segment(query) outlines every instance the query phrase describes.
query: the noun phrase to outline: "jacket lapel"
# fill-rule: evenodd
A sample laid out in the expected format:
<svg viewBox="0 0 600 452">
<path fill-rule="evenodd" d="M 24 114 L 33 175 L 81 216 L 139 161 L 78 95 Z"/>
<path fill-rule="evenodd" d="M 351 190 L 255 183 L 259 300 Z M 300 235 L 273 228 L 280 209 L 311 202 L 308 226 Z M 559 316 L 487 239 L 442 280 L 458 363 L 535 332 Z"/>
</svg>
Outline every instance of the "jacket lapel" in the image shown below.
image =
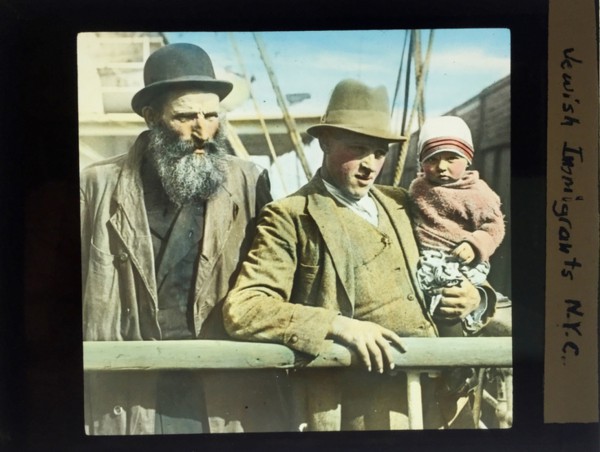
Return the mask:
<svg viewBox="0 0 600 452">
<path fill-rule="evenodd" d="M 327 248 L 331 257 L 340 281 L 346 292 L 347 297 L 350 303 L 351 312 L 353 313 L 355 300 L 355 281 L 353 261 L 349 257 L 348 251 L 352 245 L 347 234 L 339 232 L 343 228 L 343 224 L 337 214 L 337 205 L 325 187 L 319 176 L 312 179 L 311 184 L 315 188 L 307 197 L 307 209 L 309 213 L 313 218 L 318 226 Z"/>
<path fill-rule="evenodd" d="M 122 261 L 130 260 L 139 273 L 144 284 L 153 301 L 157 306 L 157 295 L 152 245 L 143 197 L 143 191 L 140 171 L 143 147 L 142 140 L 143 134 L 134 145 L 122 170 L 113 195 L 113 200 L 116 205 L 115 211 L 109 221 L 115 234 L 121 239 L 124 249 L 117 258 Z"/>
<path fill-rule="evenodd" d="M 380 190 L 376 187 L 373 187 L 370 192 L 386 212 L 395 231 L 402 249 L 405 260 L 413 286 L 419 295 L 419 300 L 425 299 L 416 278 L 417 263 L 419 258 L 419 252 L 414 235 L 412 225 L 407 211 L 408 207 L 408 200 L 405 192 L 399 189 L 390 196 Z"/>
</svg>

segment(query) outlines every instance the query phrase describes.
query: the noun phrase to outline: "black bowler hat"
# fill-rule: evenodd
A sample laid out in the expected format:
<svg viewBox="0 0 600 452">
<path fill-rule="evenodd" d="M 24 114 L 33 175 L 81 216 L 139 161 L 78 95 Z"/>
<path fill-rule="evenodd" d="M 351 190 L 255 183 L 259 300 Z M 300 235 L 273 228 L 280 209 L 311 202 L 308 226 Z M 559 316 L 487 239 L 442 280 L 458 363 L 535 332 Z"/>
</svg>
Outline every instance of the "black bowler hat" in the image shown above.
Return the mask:
<svg viewBox="0 0 600 452">
<path fill-rule="evenodd" d="M 131 104 L 134 111 L 141 116 L 143 107 L 148 106 L 155 96 L 168 90 L 179 89 L 198 89 L 211 93 L 217 94 L 221 101 L 232 91 L 233 84 L 227 81 L 215 79 L 215 75 L 211 59 L 204 50 L 193 44 L 178 43 L 165 46 L 154 52 L 147 60 L 144 67 L 144 87 L 133 96 Z"/>
</svg>

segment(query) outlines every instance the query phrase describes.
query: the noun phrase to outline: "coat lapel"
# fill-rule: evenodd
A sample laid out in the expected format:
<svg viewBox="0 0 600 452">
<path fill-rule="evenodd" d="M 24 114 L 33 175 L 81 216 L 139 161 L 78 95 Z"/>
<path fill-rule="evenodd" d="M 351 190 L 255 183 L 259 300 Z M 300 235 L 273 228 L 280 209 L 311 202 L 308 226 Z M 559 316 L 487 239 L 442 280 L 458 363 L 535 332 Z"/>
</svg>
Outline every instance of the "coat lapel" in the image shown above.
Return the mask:
<svg viewBox="0 0 600 452">
<path fill-rule="evenodd" d="M 424 297 L 416 278 L 417 263 L 419 258 L 419 252 L 414 235 L 412 225 L 407 211 L 408 207 L 406 193 L 399 189 L 391 196 L 384 193 L 376 187 L 373 187 L 370 192 L 386 212 L 395 231 L 402 249 L 406 264 L 409 270 L 409 275 L 413 286 L 420 296 L 418 298 L 423 301 Z"/>
<path fill-rule="evenodd" d="M 307 196 L 307 209 L 309 213 L 313 218 L 318 226 L 327 248 L 331 257 L 340 281 L 346 292 L 350 304 L 352 314 L 354 310 L 355 294 L 355 279 L 353 262 L 349 257 L 348 251 L 352 245 L 347 234 L 339 232 L 343 227 L 341 220 L 337 214 L 337 205 L 334 200 L 328 192 L 320 178 L 314 177 L 311 183 L 314 187 L 314 191 Z"/>
<path fill-rule="evenodd" d="M 117 206 L 109 222 L 114 232 L 120 239 L 125 249 L 116 257 L 122 262 L 130 260 L 139 273 L 146 289 L 157 307 L 157 294 L 152 245 L 143 197 L 143 191 L 140 170 L 143 150 L 142 135 L 134 145 L 122 170 L 113 195 L 113 200 Z"/>
</svg>

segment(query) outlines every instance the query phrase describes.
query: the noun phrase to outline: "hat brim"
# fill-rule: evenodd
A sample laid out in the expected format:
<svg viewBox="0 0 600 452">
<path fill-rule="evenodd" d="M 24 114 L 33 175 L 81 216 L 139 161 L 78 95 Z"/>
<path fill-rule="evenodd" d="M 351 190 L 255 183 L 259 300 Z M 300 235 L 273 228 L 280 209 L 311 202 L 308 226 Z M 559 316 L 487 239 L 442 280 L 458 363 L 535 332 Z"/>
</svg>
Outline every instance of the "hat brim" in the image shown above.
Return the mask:
<svg viewBox="0 0 600 452">
<path fill-rule="evenodd" d="M 327 129 L 332 129 L 345 130 L 391 142 L 401 142 L 406 141 L 406 137 L 401 135 L 393 134 L 383 130 L 368 128 L 358 127 L 354 125 L 336 124 L 320 124 L 309 127 L 306 131 L 307 133 L 315 138 L 319 138 L 322 132 Z"/>
<path fill-rule="evenodd" d="M 201 78 L 186 78 L 182 80 L 172 80 L 156 82 L 145 87 L 136 93 L 133 97 L 131 102 L 132 110 L 142 117 L 142 109 L 146 106 L 150 104 L 153 98 L 162 93 L 169 90 L 194 89 L 198 89 L 207 92 L 216 94 L 221 102 L 232 90 L 234 85 L 231 82 L 220 80 Z"/>
</svg>

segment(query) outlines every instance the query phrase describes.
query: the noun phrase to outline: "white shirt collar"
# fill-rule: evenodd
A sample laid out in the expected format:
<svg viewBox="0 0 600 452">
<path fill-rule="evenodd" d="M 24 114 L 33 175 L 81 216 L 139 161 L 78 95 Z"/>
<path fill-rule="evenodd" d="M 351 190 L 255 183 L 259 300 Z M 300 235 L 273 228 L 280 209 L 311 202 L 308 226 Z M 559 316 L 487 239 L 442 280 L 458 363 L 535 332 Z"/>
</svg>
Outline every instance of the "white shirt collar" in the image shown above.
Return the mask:
<svg viewBox="0 0 600 452">
<path fill-rule="evenodd" d="M 376 227 L 378 226 L 378 209 L 372 197 L 368 195 L 359 199 L 355 199 L 347 196 L 343 192 L 333 185 L 329 183 L 324 179 L 322 179 L 326 188 L 331 195 L 343 205 L 351 209 L 355 213 Z"/>
</svg>

